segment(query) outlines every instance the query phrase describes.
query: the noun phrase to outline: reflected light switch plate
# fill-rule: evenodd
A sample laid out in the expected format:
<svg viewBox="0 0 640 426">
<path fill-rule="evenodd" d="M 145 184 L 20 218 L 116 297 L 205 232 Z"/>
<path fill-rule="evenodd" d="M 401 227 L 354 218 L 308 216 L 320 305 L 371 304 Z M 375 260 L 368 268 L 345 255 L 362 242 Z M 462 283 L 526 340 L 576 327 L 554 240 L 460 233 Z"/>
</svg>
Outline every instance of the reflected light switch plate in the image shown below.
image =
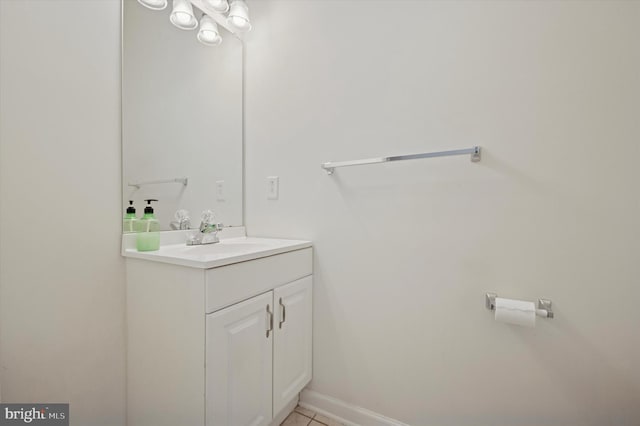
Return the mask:
<svg viewBox="0 0 640 426">
<path fill-rule="evenodd" d="M 277 176 L 271 176 L 267 177 L 267 199 L 273 200 L 277 200 L 279 196 L 279 177 Z"/>
<path fill-rule="evenodd" d="M 225 201 L 224 184 L 225 180 L 220 180 L 215 182 L 216 192 L 216 197 L 217 201 Z"/>
</svg>

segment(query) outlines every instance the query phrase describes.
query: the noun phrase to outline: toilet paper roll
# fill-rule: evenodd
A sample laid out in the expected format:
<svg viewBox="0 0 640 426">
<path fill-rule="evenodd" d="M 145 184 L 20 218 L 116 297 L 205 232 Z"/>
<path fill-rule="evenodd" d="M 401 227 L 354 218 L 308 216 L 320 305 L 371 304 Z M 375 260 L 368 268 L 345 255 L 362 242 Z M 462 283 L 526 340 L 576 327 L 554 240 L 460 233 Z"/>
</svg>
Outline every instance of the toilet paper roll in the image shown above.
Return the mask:
<svg viewBox="0 0 640 426">
<path fill-rule="evenodd" d="M 536 311 L 535 304 L 531 302 L 519 300 L 500 298 L 495 298 L 495 320 L 500 322 L 519 325 L 529 327 L 535 327 L 536 319 Z"/>
</svg>

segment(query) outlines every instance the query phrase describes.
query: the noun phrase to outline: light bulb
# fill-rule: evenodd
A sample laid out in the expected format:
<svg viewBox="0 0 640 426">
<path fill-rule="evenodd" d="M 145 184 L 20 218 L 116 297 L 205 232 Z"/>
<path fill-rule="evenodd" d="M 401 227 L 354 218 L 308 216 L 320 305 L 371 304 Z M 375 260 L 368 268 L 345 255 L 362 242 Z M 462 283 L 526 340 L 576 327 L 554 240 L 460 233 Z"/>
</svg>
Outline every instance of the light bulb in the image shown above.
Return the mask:
<svg viewBox="0 0 640 426">
<path fill-rule="evenodd" d="M 191 3 L 187 0 L 173 0 L 173 9 L 170 18 L 171 23 L 177 27 L 184 30 L 190 30 L 194 29 L 198 26 L 198 22 L 194 15 L 193 10 Z"/>
<path fill-rule="evenodd" d="M 182 12 L 176 12 L 175 14 L 175 18 L 176 22 L 183 26 L 188 26 L 192 19 L 192 16 L 186 13 Z"/>
<path fill-rule="evenodd" d="M 235 27 L 237 29 L 241 31 L 246 31 L 251 28 L 250 27 L 250 23 L 244 19 L 239 17 L 231 17 L 229 21 L 229 23 Z"/>
<path fill-rule="evenodd" d="M 245 0 L 234 0 L 231 4 L 227 22 L 239 32 L 245 32 L 251 30 L 251 25 L 248 14 L 248 7 L 244 1 Z"/>
<path fill-rule="evenodd" d="M 200 21 L 200 28 L 198 33 L 197 38 L 201 43 L 208 45 L 218 45 L 222 42 L 222 38 L 219 33 L 217 25 L 213 19 L 209 15 L 204 14 Z"/>
<path fill-rule="evenodd" d="M 168 3 L 167 0 L 138 0 L 139 3 L 144 6 L 152 10 L 162 10 L 166 8 Z"/>
</svg>

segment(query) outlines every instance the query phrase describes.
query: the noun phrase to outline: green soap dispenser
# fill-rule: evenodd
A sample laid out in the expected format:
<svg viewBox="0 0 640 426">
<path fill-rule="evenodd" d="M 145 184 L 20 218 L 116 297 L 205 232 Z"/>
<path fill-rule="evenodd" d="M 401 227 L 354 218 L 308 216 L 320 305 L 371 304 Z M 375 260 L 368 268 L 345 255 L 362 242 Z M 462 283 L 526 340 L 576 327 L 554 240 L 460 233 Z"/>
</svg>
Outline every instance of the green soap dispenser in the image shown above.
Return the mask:
<svg viewBox="0 0 640 426">
<path fill-rule="evenodd" d="M 129 199 L 129 205 L 126 210 L 126 213 L 123 219 L 123 233 L 130 233 L 137 232 L 137 222 L 139 221 L 136 217 L 136 210 L 133 206 L 133 201 Z"/>
<path fill-rule="evenodd" d="M 160 225 L 154 214 L 154 210 L 150 203 L 159 201 L 155 199 L 146 199 L 147 205 L 144 210 L 144 215 L 137 223 L 137 227 L 136 246 L 138 251 L 151 251 L 158 250 L 160 246 Z"/>
</svg>

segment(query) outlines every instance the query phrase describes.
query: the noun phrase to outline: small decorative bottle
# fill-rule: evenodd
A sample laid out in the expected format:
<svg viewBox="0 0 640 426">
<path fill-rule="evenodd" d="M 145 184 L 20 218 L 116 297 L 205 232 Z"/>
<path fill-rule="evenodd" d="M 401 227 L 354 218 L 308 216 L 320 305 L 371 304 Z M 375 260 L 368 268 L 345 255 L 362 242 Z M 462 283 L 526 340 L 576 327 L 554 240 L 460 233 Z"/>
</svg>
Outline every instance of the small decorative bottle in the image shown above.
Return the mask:
<svg viewBox="0 0 640 426">
<path fill-rule="evenodd" d="M 137 222 L 139 221 L 136 217 L 136 210 L 133 205 L 133 201 L 129 199 L 129 205 L 127 208 L 126 213 L 123 219 L 123 233 L 131 233 L 136 232 Z"/>
<path fill-rule="evenodd" d="M 159 249 L 160 245 L 160 225 L 154 214 L 154 210 L 150 202 L 156 202 L 156 199 L 146 199 L 147 205 L 144 210 L 144 216 L 138 221 L 136 241 L 136 246 L 138 251 L 154 251 Z"/>
</svg>

